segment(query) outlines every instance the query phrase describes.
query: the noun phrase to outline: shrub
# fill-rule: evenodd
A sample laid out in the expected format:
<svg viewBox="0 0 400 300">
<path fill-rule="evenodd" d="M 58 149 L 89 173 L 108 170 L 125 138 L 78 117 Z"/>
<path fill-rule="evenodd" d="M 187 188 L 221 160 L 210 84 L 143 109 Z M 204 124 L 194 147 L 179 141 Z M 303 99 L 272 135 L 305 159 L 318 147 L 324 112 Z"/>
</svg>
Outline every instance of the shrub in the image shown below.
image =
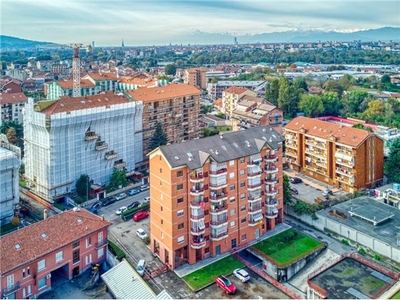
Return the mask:
<svg viewBox="0 0 400 300">
<path fill-rule="evenodd" d="M 366 254 L 366 250 L 362 248 L 361 247 L 358 251 L 359 254 L 364 255 Z"/>
<path fill-rule="evenodd" d="M 20 225 L 20 220 L 18 216 L 14 216 L 11 221 L 11 224 L 16 227 Z"/>
<path fill-rule="evenodd" d="M 116 245 L 116 244 L 109 240 L 108 242 L 108 246 L 110 250 L 120 261 L 124 258 L 126 257 L 126 256 L 125 252 Z"/>
<path fill-rule="evenodd" d="M 63 211 L 67 209 L 61 204 L 56 202 L 52 204 L 54 205 L 52 206 L 54 206 L 60 210 Z"/>
<path fill-rule="evenodd" d="M 381 259 L 380 255 L 376 254 L 372 257 L 376 260 L 381 260 Z"/>
<path fill-rule="evenodd" d="M 340 241 L 345 245 L 349 245 L 349 242 L 347 240 L 343 239 Z"/>
</svg>

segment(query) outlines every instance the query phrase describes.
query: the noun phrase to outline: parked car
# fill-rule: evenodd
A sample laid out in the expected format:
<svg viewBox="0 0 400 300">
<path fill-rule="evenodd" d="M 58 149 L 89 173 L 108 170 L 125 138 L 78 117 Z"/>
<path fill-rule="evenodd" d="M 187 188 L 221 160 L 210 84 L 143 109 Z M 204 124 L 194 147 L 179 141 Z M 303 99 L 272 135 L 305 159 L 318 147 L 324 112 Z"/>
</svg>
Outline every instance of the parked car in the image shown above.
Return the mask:
<svg viewBox="0 0 400 300">
<path fill-rule="evenodd" d="M 122 200 L 123 199 L 127 197 L 127 195 L 125 193 L 121 193 L 115 196 L 116 201 Z"/>
<path fill-rule="evenodd" d="M 97 209 L 101 207 L 102 206 L 102 202 L 98 201 L 97 201 L 94 203 L 93 204 L 90 208 L 90 210 L 93 209 Z"/>
<path fill-rule="evenodd" d="M 292 187 L 290 187 L 290 191 L 295 194 L 297 195 L 299 193 L 297 189 Z"/>
<path fill-rule="evenodd" d="M 233 272 L 234 275 L 243 282 L 243 283 L 248 281 L 250 280 L 250 276 L 249 273 L 242 269 L 235 269 Z"/>
<path fill-rule="evenodd" d="M 236 286 L 228 279 L 224 276 L 221 275 L 217 277 L 215 281 L 217 285 L 221 288 L 228 294 L 235 294 L 236 292 Z"/>
<path fill-rule="evenodd" d="M 143 201 L 145 203 L 151 202 L 150 201 L 150 197 L 145 197 Z"/>
<path fill-rule="evenodd" d="M 148 184 L 147 184 L 140 186 L 140 191 L 150 190 L 148 189 L 150 188 Z"/>
<path fill-rule="evenodd" d="M 140 204 L 140 202 L 139 201 L 135 201 L 133 202 L 127 206 L 127 209 L 131 209 L 139 206 Z"/>
<path fill-rule="evenodd" d="M 133 189 L 129 191 L 128 194 L 130 196 L 132 196 L 140 193 L 141 191 L 138 189 Z"/>
<path fill-rule="evenodd" d="M 334 195 L 333 194 L 333 192 L 329 189 L 326 190 L 322 192 L 322 196 Z"/>
<path fill-rule="evenodd" d="M 103 199 L 102 206 L 107 206 L 115 202 L 116 201 L 114 197 L 110 197 L 112 198 L 106 198 L 104 201 Z"/>
<path fill-rule="evenodd" d="M 141 228 L 137 229 L 136 232 L 137 236 L 141 239 L 144 239 L 148 237 L 147 233 Z"/>
<path fill-rule="evenodd" d="M 290 182 L 294 184 L 302 183 L 303 182 L 301 178 L 295 177 L 294 177 L 290 179 Z"/>
<path fill-rule="evenodd" d="M 146 263 L 147 262 L 143 259 L 141 259 L 140 261 L 139 259 L 136 269 L 140 276 L 143 276 L 145 271 Z"/>
<path fill-rule="evenodd" d="M 90 212 L 94 214 L 97 214 L 98 213 L 98 209 L 100 208 L 97 207 L 93 207 L 89 209 Z"/>
<path fill-rule="evenodd" d="M 127 207 L 125 206 L 123 206 L 119 208 L 116 212 L 117 215 L 121 215 L 123 212 L 127 210 Z"/>
<path fill-rule="evenodd" d="M 139 211 L 135 213 L 132 218 L 136 222 L 140 221 L 148 217 L 149 216 L 149 212 L 147 211 Z"/>
</svg>

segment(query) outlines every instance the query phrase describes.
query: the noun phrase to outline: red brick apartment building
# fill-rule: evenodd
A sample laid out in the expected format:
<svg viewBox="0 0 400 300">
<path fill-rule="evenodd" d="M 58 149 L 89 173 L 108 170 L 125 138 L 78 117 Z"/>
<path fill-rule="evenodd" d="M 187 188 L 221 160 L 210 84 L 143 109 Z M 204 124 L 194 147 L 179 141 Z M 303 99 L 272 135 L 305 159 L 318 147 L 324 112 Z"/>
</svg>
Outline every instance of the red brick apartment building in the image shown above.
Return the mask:
<svg viewBox="0 0 400 300">
<path fill-rule="evenodd" d="M 284 129 L 284 133 L 286 150 L 285 155 L 290 168 L 294 170 L 305 174 L 327 184 L 336 186 L 338 188 L 352 193 L 363 188 L 372 188 L 382 181 L 383 177 L 383 167 L 384 161 L 383 140 L 373 133 L 363 130 L 305 117 L 297 117 L 287 124 Z"/>
<path fill-rule="evenodd" d="M 159 256 L 162 262 L 167 263 L 174 269 L 184 263 L 193 264 L 205 258 L 225 253 L 234 248 L 241 247 L 259 238 L 268 231 L 273 230 L 277 224 L 283 222 L 282 157 L 282 146 L 283 138 L 270 126 L 264 126 L 209 137 L 178 144 L 166 145 L 156 149 L 149 154 L 150 159 L 151 235 L 151 250 Z"/>
<path fill-rule="evenodd" d="M 34 298 L 52 288 L 52 277 L 61 276 L 70 279 L 90 267 L 92 263 L 103 262 L 106 258 L 107 250 L 107 229 L 111 223 L 83 209 L 69 210 L 0 237 L 1 261 L 0 267 L 1 281 L 1 293 L 3 299 L 11 299 Z"/>
</svg>

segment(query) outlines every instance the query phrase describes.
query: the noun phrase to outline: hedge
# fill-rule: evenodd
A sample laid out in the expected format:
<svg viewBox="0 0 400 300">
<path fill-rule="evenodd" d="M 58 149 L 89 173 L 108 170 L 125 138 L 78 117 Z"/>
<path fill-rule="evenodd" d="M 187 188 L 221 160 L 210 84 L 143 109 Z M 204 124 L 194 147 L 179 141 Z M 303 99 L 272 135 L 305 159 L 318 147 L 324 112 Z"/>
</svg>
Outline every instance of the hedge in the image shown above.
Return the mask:
<svg viewBox="0 0 400 300">
<path fill-rule="evenodd" d="M 127 221 L 127 219 L 131 218 L 134 213 L 140 210 L 146 210 L 150 208 L 150 203 L 142 203 L 140 206 L 127 210 L 121 214 L 121 218 L 125 221 Z"/>
<path fill-rule="evenodd" d="M 120 261 L 124 258 L 126 257 L 126 256 L 125 252 L 121 249 L 114 243 L 110 240 L 108 242 L 108 246 L 110 250 Z"/>
</svg>

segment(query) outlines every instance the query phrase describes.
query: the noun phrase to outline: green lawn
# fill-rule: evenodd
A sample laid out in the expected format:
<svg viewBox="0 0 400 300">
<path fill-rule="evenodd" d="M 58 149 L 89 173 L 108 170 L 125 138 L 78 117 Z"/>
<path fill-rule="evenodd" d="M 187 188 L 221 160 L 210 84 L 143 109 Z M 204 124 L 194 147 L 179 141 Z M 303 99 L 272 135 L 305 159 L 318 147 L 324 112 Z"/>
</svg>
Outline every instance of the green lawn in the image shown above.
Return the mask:
<svg viewBox="0 0 400 300">
<path fill-rule="evenodd" d="M 400 289 L 398 292 L 391 297 L 391 299 L 400 299 Z"/>
<path fill-rule="evenodd" d="M 304 234 L 293 229 L 289 229 L 270 238 L 256 244 L 253 247 L 258 250 L 270 257 L 274 260 L 281 266 L 288 265 L 307 255 L 311 253 L 318 248 L 323 247 L 323 243 Z"/>
<path fill-rule="evenodd" d="M 219 275 L 230 275 L 234 269 L 239 268 L 243 268 L 244 264 L 232 256 L 227 256 L 227 257 L 217 261 L 205 267 L 187 275 L 183 277 L 184 281 L 195 291 L 200 289 L 214 282 L 215 278 Z"/>
</svg>

